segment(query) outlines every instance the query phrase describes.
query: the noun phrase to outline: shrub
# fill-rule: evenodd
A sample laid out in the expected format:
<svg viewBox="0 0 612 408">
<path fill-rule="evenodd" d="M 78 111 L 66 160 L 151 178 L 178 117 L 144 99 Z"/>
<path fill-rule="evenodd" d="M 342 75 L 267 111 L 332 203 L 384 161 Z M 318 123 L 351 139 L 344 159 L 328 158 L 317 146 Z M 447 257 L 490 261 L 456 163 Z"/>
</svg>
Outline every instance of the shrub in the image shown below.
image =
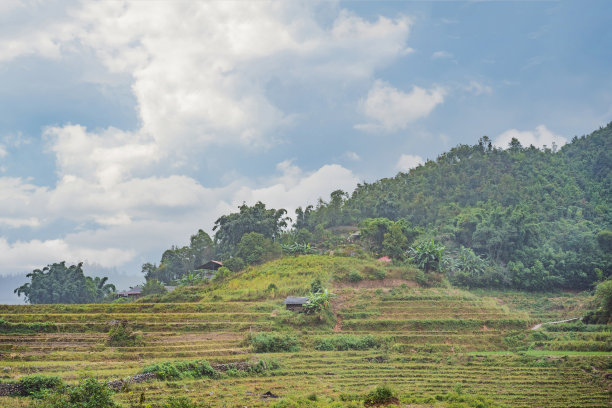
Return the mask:
<svg viewBox="0 0 612 408">
<path fill-rule="evenodd" d="M 165 288 L 161 282 L 159 280 L 155 279 L 149 279 L 142 288 L 142 295 L 144 296 L 158 294 L 164 294 L 167 292 Z"/>
<path fill-rule="evenodd" d="M 167 402 L 163 405 L 162 404 L 162 408 L 198 408 L 202 406 L 197 404 L 196 404 L 186 397 L 177 397 L 179 398 L 170 397 Z"/>
<path fill-rule="evenodd" d="M 338 335 L 336 336 L 316 339 L 314 348 L 317 350 L 328 351 L 336 350 L 338 351 L 353 350 L 364 350 L 381 347 L 381 341 L 373 336 L 371 335 L 362 336 L 348 335 Z"/>
<path fill-rule="evenodd" d="M 398 402 L 397 398 L 394 391 L 389 387 L 385 385 L 379 386 L 364 396 L 364 403 L 366 406 L 385 405 Z"/>
<path fill-rule="evenodd" d="M 275 352 L 292 352 L 299 351 L 300 347 L 297 339 L 295 336 L 287 334 L 263 333 L 259 333 L 254 335 L 249 335 L 248 342 L 253 348 L 254 352 L 258 353 Z"/>
<path fill-rule="evenodd" d="M 63 381 L 60 377 L 56 376 L 34 375 L 20 378 L 18 382 L 21 388 L 21 396 L 28 396 L 36 398 L 41 398 L 46 390 L 61 389 L 65 385 Z"/>
<path fill-rule="evenodd" d="M 355 283 L 363 280 L 364 279 L 362 275 L 357 271 L 354 270 L 350 272 L 348 276 L 348 280 Z"/>
<path fill-rule="evenodd" d="M 364 267 L 362 272 L 370 279 L 374 279 L 381 280 L 385 278 L 386 277 L 386 273 L 384 269 L 379 268 L 371 266 L 368 266 Z"/>
<path fill-rule="evenodd" d="M 166 380 L 173 380 L 187 378 L 201 378 L 205 377 L 210 378 L 218 378 L 219 374 L 206 360 L 195 360 L 192 361 L 161 362 L 147 366 L 143 369 L 142 373 L 154 373 L 159 379 Z"/>
<path fill-rule="evenodd" d="M 223 265 L 228 268 L 231 272 L 237 272 L 245 268 L 246 265 L 243 259 L 239 257 L 233 257 L 223 261 Z"/>
<path fill-rule="evenodd" d="M 104 384 L 99 382 L 93 378 L 87 378 L 80 381 L 78 385 L 72 387 L 68 387 L 51 393 L 46 393 L 41 400 L 34 401 L 31 407 L 36 408 L 120 408 L 112 399 L 113 392 Z"/>
<path fill-rule="evenodd" d="M 111 322 L 111 328 L 108 334 L 108 338 L 107 343 L 110 346 L 121 347 L 125 347 L 143 345 L 142 335 L 140 333 L 131 331 L 133 330 L 128 326 L 128 321 L 123 319 Z"/>
<path fill-rule="evenodd" d="M 221 266 L 216 272 L 213 278 L 214 281 L 220 281 L 224 280 L 230 276 L 231 274 L 231 270 L 224 266 Z"/>
</svg>

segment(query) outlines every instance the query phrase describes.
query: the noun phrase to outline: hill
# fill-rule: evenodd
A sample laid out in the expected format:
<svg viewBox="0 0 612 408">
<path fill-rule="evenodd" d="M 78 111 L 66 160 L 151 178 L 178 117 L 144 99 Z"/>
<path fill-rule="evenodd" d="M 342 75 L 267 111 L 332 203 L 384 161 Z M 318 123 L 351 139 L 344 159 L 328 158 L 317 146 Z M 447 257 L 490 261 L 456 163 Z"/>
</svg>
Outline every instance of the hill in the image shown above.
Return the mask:
<svg viewBox="0 0 612 408">
<path fill-rule="evenodd" d="M 318 225 L 328 228 L 348 224 L 357 225 L 367 219 L 384 218 L 395 221 L 401 220 L 426 232 L 424 236 L 444 243 L 449 253 L 464 247 L 493 264 L 492 276 L 473 276 L 469 281 L 470 286 L 492 286 L 532 290 L 548 290 L 552 288 L 589 289 L 593 283 L 612 274 L 612 249 L 609 238 L 612 225 L 612 123 L 587 136 L 577 137 L 559 150 L 554 146 L 541 150 L 532 146 L 523 147 L 515 138 L 507 149 L 494 148 L 488 138 L 484 136 L 475 146 L 461 145 L 408 172 L 374 182 L 361 184 L 349 195 L 341 191 L 334 192 L 329 202 L 320 202 L 316 208 L 299 209 L 297 228 L 305 228 L 314 232 Z"/>
</svg>

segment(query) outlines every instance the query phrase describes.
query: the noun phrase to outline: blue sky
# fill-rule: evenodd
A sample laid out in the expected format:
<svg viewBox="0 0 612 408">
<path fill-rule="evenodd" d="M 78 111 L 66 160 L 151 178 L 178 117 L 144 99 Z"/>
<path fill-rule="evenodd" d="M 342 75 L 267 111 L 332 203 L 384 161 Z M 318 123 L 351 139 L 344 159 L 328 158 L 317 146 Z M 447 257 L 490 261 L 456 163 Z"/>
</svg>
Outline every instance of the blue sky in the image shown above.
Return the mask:
<svg viewBox="0 0 612 408">
<path fill-rule="evenodd" d="M 9 0 L 0 7 L 0 275 L 22 274 L 49 263 L 86 261 L 89 271 L 139 276 L 142 262 L 156 262 L 169 245 L 184 245 L 199 227 L 209 231 L 217 217 L 245 202 L 261 201 L 290 210 L 326 197 L 337 187 L 351 192 L 356 183 L 396 175 L 461 143 L 473 144 L 486 134 L 503 147 L 512 136 L 527 144 L 558 145 L 612 121 L 612 30 L 609 25 L 612 4 L 606 1 L 408 2 L 202 2 L 33 2 Z"/>
</svg>

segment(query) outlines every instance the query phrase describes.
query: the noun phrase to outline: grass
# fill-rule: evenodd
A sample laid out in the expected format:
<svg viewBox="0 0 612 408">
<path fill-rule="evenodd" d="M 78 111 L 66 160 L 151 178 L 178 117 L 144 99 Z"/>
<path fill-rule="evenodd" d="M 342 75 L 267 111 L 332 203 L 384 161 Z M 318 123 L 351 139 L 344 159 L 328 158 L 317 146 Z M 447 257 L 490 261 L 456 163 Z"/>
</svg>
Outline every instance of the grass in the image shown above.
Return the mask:
<svg viewBox="0 0 612 408">
<path fill-rule="evenodd" d="M 608 347 L 610 330 L 608 326 L 552 325 L 533 332 L 530 328 L 537 323 L 571 317 L 587 308 L 590 296 L 582 294 L 525 294 L 518 292 L 481 291 L 471 292 L 450 288 L 423 288 L 406 278 L 415 275 L 410 268 L 381 265 L 374 260 L 311 255 L 284 258 L 249 269 L 227 281 L 200 288 L 192 288 L 171 298 L 156 297 L 156 302 L 101 305 L 0 305 L 0 381 L 12 381 L 31 375 L 55 376 L 72 385 L 88 374 L 101 381 L 129 377 L 149 369 L 172 374 L 161 380 L 132 384 L 112 397 L 125 407 L 136 406 L 142 392 L 152 408 L 160 407 L 171 397 L 184 397 L 210 406 L 365 406 L 365 394 L 383 385 L 391 389 L 398 405 L 416 407 L 478 406 L 547 407 L 609 407 L 609 374 L 612 358 L 607 351 L 581 351 L 575 349 Z M 281 303 L 286 295 L 305 295 L 316 277 L 335 294 L 330 314 L 315 316 L 287 312 Z M 109 320 L 127 319 L 131 328 L 142 332 L 142 343 L 124 346 L 108 345 Z M 27 407 L 28 397 L 0 397 L 0 406 Z M 246 371 L 261 361 L 275 361 L 260 371 Z M 365 279 L 350 283 L 349 274 L 355 270 Z M 259 338 L 266 347 L 258 348 L 246 339 Z M 267 391 L 280 398 L 262 398 Z M 289 344 L 293 347 L 270 347 L 266 345 Z M 173 298 L 194 301 L 169 303 Z"/>
</svg>

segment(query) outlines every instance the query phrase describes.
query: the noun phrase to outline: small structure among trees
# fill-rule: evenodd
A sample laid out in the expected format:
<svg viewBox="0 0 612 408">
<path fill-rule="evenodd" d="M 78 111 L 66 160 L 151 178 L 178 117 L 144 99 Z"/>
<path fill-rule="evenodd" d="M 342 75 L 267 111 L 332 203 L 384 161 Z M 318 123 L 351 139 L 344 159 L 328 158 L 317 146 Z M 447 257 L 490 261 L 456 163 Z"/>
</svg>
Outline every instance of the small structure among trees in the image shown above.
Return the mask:
<svg viewBox="0 0 612 408">
<path fill-rule="evenodd" d="M 221 261 L 211 260 L 210 261 L 195 268 L 197 270 L 211 270 L 215 271 L 219 269 L 219 268 L 223 266 L 223 264 Z"/>
<path fill-rule="evenodd" d="M 300 297 L 288 296 L 283 303 L 284 304 L 285 304 L 287 310 L 295 311 L 296 312 L 300 312 L 305 311 L 304 306 L 308 303 L 309 299 L 308 297 Z"/>
</svg>

